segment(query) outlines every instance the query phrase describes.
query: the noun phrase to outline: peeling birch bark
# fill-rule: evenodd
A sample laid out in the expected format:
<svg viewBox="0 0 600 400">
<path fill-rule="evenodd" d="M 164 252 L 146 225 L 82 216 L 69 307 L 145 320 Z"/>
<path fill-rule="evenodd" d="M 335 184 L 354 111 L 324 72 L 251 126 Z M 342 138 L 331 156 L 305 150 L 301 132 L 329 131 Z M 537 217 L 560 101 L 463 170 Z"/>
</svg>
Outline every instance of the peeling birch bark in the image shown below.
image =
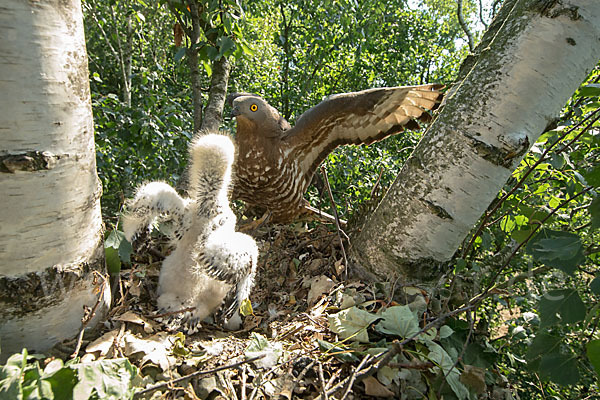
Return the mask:
<svg viewBox="0 0 600 400">
<path fill-rule="evenodd" d="M 450 259 L 544 129 L 558 116 L 562 108 L 600 58 L 600 0 L 508 0 L 490 28 L 477 50 L 479 55 L 470 60 L 442 110 L 409 159 L 385 197 L 358 234 L 352 240 L 351 256 L 352 264 L 380 276 L 393 274 L 401 276 L 409 283 L 435 278 L 441 265 Z"/>
<path fill-rule="evenodd" d="M 96 321 L 109 301 L 110 289 L 99 291 L 94 272 L 104 270 L 100 205 L 101 187 L 96 172 L 93 125 L 84 34 L 80 0 L 50 0 L 33 2 L 16 0 L 5 0 L 0 9 L 0 83 L 0 198 L 0 294 L 0 336 L 2 340 L 2 361 L 13 351 L 19 351 L 25 346 L 34 351 L 44 351 L 59 341 L 75 336 L 81 328 L 83 306 L 93 307 L 101 295 Z"/>
</svg>

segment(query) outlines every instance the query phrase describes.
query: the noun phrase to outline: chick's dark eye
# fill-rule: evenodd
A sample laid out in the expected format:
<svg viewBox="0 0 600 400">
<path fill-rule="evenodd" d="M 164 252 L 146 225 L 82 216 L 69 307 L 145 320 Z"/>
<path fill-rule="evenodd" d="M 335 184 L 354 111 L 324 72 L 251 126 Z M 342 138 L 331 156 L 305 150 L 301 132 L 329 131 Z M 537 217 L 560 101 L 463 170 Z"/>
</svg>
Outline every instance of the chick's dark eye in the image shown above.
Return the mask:
<svg viewBox="0 0 600 400">
<path fill-rule="evenodd" d="M 250 107 L 250 110 L 253 112 L 257 111 L 258 107 L 256 104 L 252 104 Z"/>
</svg>

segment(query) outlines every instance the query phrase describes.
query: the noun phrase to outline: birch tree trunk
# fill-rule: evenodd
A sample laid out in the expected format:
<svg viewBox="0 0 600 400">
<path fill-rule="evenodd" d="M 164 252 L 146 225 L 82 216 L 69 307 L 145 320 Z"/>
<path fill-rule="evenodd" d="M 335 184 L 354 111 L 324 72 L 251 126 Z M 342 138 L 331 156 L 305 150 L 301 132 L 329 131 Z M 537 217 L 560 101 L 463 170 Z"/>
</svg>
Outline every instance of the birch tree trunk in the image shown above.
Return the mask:
<svg viewBox="0 0 600 400">
<path fill-rule="evenodd" d="M 0 12 L 0 199 L 0 330 L 3 361 L 10 353 L 27 347 L 31 350 L 44 351 L 58 342 L 77 335 L 82 326 L 84 306 L 94 309 L 96 317 L 87 325 L 91 327 L 110 303 L 110 290 L 98 272 L 104 272 L 102 237 L 103 232 L 99 202 L 101 188 L 96 172 L 94 141 L 87 59 L 80 0 L 50 0 L 38 1 L 4 0 Z"/>
<path fill-rule="evenodd" d="M 600 0 L 507 0 L 476 51 L 480 53 L 468 61 L 440 114 L 411 156 L 381 203 L 352 241 L 351 254 L 352 264 L 380 276 L 394 274 L 402 276 L 408 283 L 436 278 L 441 264 L 449 260 L 542 132 L 558 115 L 565 103 L 600 59 Z"/>
</svg>

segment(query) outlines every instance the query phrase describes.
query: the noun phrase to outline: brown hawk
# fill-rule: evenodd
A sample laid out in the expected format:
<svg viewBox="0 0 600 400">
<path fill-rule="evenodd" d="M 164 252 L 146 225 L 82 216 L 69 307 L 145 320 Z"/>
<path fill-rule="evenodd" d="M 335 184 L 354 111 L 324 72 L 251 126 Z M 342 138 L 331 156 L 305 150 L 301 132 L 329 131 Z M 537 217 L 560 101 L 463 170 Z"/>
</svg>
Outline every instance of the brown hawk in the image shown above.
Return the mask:
<svg viewBox="0 0 600 400">
<path fill-rule="evenodd" d="M 231 94 L 227 100 L 232 106 L 232 114 L 237 120 L 236 142 L 238 154 L 234 167 L 234 179 L 233 198 L 243 200 L 250 205 L 271 212 L 270 221 L 276 223 L 289 223 L 305 213 L 307 209 L 314 210 L 303 197 L 317 168 L 330 152 L 340 145 L 351 144 L 369 144 L 408 129 L 420 129 L 416 120 L 428 122 L 432 117 L 425 111 L 434 109 L 440 102 L 442 85 L 429 84 L 425 85 L 369 89 L 357 92 L 332 95 L 300 116 L 293 127 L 271 106 L 258 95 L 242 93 Z"/>
</svg>

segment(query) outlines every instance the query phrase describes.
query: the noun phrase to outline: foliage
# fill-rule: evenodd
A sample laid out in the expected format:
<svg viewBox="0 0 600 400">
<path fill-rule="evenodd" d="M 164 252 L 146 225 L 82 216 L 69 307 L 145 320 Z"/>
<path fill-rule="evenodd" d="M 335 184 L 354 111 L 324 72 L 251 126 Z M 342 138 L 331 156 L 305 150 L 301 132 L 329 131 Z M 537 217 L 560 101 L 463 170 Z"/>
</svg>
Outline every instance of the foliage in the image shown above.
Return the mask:
<svg viewBox="0 0 600 400">
<path fill-rule="evenodd" d="M 152 180 L 164 180 L 170 183 L 176 182 L 184 167 L 187 154 L 187 144 L 192 134 L 191 100 L 183 66 L 173 60 L 176 48 L 172 43 L 172 20 L 167 11 L 153 3 L 149 5 L 141 1 L 131 2 L 115 2 L 110 5 L 89 1 L 85 10 L 85 22 L 90 63 L 90 81 L 95 126 L 98 174 L 103 185 L 102 207 L 105 218 L 113 218 L 118 212 L 124 198 L 131 196 L 133 189 L 142 182 Z M 127 105 L 122 95 L 124 82 L 117 59 L 126 55 L 117 51 L 126 41 L 132 41 L 134 50 L 131 55 L 131 105 Z M 137 17 L 130 20 L 133 29 L 127 30 L 125 19 L 129 14 Z"/>
<path fill-rule="evenodd" d="M 473 311 L 456 313 L 430 337 L 422 332 L 410 349 L 422 362 L 434 362 L 439 374 L 428 384 L 449 398 L 467 396 L 460 385 L 468 388 L 470 397 L 482 387 L 480 371 L 493 367 L 508 378 L 521 398 L 573 398 L 597 392 L 600 367 L 598 327 L 600 320 L 599 230 L 600 226 L 600 138 L 597 118 L 600 105 L 600 72 L 595 70 L 574 96 L 555 125 L 542 135 L 455 258 L 449 283 L 442 289 L 441 312 L 454 312 L 475 299 Z M 450 84 L 466 51 L 462 32 L 454 14 L 454 0 L 423 0 L 417 5 L 403 0 L 363 1 L 280 2 L 263 0 L 248 2 L 242 14 L 234 2 L 199 2 L 209 23 L 198 45 L 200 61 L 209 74 L 211 61 L 224 56 L 237 57 L 230 81 L 231 91 L 247 91 L 262 94 L 291 121 L 329 94 L 378 86 L 438 82 Z M 106 4 L 89 0 L 86 17 L 99 174 L 104 187 L 103 210 L 105 217 L 115 217 L 123 201 L 141 181 L 164 180 L 175 185 L 185 165 L 187 143 L 192 133 L 192 100 L 188 74 L 182 61 L 186 53 L 173 42 L 174 12 L 154 3 L 114 1 Z M 366 147 L 344 147 L 331 154 L 326 164 L 337 208 L 345 219 L 364 212 L 381 197 L 421 136 L 412 132 Z M 415 330 L 413 316 L 404 309 L 391 307 L 385 316 L 357 308 L 329 317 L 331 329 L 346 341 L 391 348 L 389 337 L 404 337 Z M 125 80 L 118 61 L 120 37 L 121 49 L 132 40 L 131 105 L 125 101 Z M 399 375 L 424 385 L 424 372 L 384 369 L 376 376 L 381 382 L 398 380 Z M 356 363 L 356 355 L 344 352 L 350 344 L 321 342 L 321 350 Z M 328 210 L 328 199 L 313 188 L 309 194 L 311 203 Z M 117 237 L 110 237 L 106 251 L 118 254 L 127 259 Z M 477 17 L 477 3 L 466 2 L 465 12 L 472 28 Z M 182 1 L 172 3 L 182 19 L 191 18 Z M 208 74 L 203 74 L 201 83 L 208 88 Z"/>
<path fill-rule="evenodd" d="M 597 329 L 600 317 L 598 304 L 599 240 L 597 213 L 599 183 L 597 176 L 600 153 L 600 104 L 596 81 L 600 80 L 600 68 L 597 68 L 573 97 L 556 126 L 543 134 L 485 215 L 470 241 L 463 248 L 449 291 L 465 291 L 457 305 L 484 293 L 488 297 L 478 311 L 479 318 L 485 321 L 494 346 L 499 351 L 499 365 L 516 387 L 521 396 L 527 398 L 541 398 L 549 393 L 566 398 L 581 397 L 598 390 Z M 539 378 L 546 383 L 542 385 L 532 384 Z"/>
<path fill-rule="evenodd" d="M 251 8 L 249 41 L 257 50 L 247 61 L 241 60 L 232 75 L 231 90 L 260 93 L 287 118 L 292 121 L 303 112 L 331 94 L 375 87 L 429 83 L 433 82 L 450 83 L 466 50 L 455 45 L 463 33 L 452 13 L 453 1 L 429 1 L 427 7 L 415 5 L 410 8 L 405 0 L 387 1 L 296 2 L 292 3 L 268 2 L 256 4 Z M 345 146 L 332 153 L 327 162 L 328 173 L 338 210 L 345 219 L 362 209 L 360 204 L 377 197 L 391 182 L 419 139 L 420 133 L 408 132 L 383 142 L 363 147 Z M 312 205 L 322 203 L 321 207 L 326 210 L 330 207 L 328 198 L 313 188 L 309 194 Z"/>
<path fill-rule="evenodd" d="M 131 365 L 127 359 L 100 360 L 83 364 L 73 361 L 64 363 L 59 359 L 52 360 L 42 368 L 39 362 L 44 356 L 30 355 L 25 348 L 21 354 L 15 354 L 10 357 L 0 371 L 0 398 L 21 399 L 124 399 L 133 398 L 132 382 L 137 374 L 137 368 Z"/>
</svg>

